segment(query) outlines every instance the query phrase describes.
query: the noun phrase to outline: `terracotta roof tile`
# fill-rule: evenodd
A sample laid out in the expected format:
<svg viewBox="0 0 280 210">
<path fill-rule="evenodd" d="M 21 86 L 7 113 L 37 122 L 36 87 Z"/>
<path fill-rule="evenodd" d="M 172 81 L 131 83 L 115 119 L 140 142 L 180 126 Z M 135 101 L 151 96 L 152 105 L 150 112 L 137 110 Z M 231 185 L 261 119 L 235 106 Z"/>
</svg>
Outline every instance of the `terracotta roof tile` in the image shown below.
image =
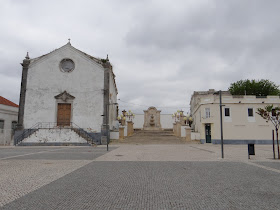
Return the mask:
<svg viewBox="0 0 280 210">
<path fill-rule="evenodd" d="M 0 97 L 0 104 L 1 104 L 14 107 L 20 107 L 18 105 L 1 96 Z"/>
</svg>

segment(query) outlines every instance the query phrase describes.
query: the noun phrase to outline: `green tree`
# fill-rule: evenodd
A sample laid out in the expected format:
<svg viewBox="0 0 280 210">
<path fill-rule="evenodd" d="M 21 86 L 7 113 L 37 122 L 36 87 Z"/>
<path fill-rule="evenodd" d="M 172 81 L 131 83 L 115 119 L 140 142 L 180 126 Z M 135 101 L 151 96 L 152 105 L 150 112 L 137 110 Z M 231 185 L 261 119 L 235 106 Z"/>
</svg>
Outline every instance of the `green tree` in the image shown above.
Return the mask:
<svg viewBox="0 0 280 210">
<path fill-rule="evenodd" d="M 273 105 L 266 105 L 264 109 L 262 108 L 258 108 L 258 111 L 256 113 L 260 115 L 263 119 L 265 119 L 268 124 L 269 120 L 274 125 L 276 132 L 276 138 L 278 150 L 278 159 L 280 159 L 279 149 L 278 132 L 280 124 L 280 107 L 273 107 Z"/>
<path fill-rule="evenodd" d="M 228 90 L 229 90 L 232 95 L 254 95 L 259 96 L 276 95 L 280 95 L 280 93 L 279 86 L 278 86 L 273 82 L 269 80 L 261 79 L 263 80 L 250 80 L 246 79 L 248 80 L 240 80 L 231 84 Z"/>
</svg>

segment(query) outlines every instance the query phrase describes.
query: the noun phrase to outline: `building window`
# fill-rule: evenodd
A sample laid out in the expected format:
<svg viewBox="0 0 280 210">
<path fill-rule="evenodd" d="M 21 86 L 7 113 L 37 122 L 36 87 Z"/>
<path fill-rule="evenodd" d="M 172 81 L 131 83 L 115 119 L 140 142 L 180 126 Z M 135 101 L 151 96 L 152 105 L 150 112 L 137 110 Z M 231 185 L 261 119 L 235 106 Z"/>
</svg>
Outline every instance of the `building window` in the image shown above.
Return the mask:
<svg viewBox="0 0 280 210">
<path fill-rule="evenodd" d="M 230 117 L 230 108 L 225 108 L 225 115 L 226 117 Z"/>
<path fill-rule="evenodd" d="M 12 128 L 13 130 L 16 129 L 17 123 L 17 121 L 12 121 Z"/>
<path fill-rule="evenodd" d="M 0 133 L 3 133 L 4 131 L 4 120 L 0 120 Z"/>
<path fill-rule="evenodd" d="M 210 118 L 210 108 L 205 108 L 205 118 Z"/>
<path fill-rule="evenodd" d="M 253 108 L 248 108 L 248 117 L 253 117 L 254 116 L 253 112 Z"/>
</svg>

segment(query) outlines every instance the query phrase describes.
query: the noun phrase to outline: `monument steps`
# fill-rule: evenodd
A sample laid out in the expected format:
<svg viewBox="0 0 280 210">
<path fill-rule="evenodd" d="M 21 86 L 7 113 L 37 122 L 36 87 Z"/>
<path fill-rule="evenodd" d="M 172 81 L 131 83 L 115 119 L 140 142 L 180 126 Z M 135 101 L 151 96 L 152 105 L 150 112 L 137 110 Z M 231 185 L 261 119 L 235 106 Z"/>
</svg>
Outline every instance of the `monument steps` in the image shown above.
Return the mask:
<svg viewBox="0 0 280 210">
<path fill-rule="evenodd" d="M 137 134 L 139 136 L 174 136 L 173 132 L 171 131 L 152 131 L 146 130 L 142 130 L 140 131 L 136 131 L 135 134 Z"/>
<path fill-rule="evenodd" d="M 173 132 L 170 128 L 170 130 L 155 130 L 157 131 L 151 130 L 135 130 L 134 134 L 131 136 L 127 137 L 123 140 L 120 142 L 124 143 L 141 144 L 183 144 L 185 143 L 183 139 L 178 137 L 174 136 Z"/>
</svg>

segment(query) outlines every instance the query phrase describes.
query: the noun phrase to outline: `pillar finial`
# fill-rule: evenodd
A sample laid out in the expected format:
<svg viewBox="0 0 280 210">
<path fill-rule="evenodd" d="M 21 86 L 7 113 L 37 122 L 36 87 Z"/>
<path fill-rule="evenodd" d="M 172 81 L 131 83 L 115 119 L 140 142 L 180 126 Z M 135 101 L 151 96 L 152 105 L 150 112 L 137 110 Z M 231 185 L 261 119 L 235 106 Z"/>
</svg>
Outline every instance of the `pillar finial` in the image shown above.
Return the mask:
<svg viewBox="0 0 280 210">
<path fill-rule="evenodd" d="M 70 41 L 71 41 L 70 37 L 68 40 L 68 44 L 70 44 L 71 45 Z"/>
<path fill-rule="evenodd" d="M 109 61 L 109 58 L 107 53 L 106 61 Z"/>
<path fill-rule="evenodd" d="M 29 55 L 28 51 L 25 57 L 26 59 L 30 59 Z"/>
</svg>

